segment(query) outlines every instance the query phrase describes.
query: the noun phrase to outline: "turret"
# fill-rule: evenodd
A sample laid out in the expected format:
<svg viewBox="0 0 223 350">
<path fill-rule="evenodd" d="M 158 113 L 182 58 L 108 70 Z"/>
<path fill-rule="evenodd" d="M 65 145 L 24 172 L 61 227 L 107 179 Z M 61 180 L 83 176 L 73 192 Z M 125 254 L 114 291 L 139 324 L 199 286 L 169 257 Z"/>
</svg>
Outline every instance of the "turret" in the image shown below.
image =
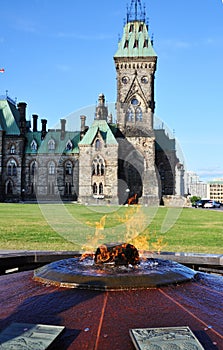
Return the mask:
<svg viewBox="0 0 223 350">
<path fill-rule="evenodd" d="M 98 104 L 96 108 L 95 119 L 98 120 L 106 120 L 107 122 L 108 114 L 108 109 L 106 105 L 105 107 L 105 97 L 103 93 L 102 92 L 99 96 L 98 100 Z"/>
</svg>

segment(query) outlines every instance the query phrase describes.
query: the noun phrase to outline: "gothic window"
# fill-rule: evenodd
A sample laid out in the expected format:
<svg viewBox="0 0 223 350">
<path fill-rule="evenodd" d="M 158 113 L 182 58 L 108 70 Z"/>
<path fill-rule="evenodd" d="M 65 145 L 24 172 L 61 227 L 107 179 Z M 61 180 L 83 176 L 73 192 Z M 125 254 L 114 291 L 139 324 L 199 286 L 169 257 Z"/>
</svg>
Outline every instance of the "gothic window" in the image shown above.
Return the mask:
<svg viewBox="0 0 223 350">
<path fill-rule="evenodd" d="M 35 183 L 31 183 L 31 190 L 30 188 L 31 194 L 36 194 L 37 192 L 37 187 Z"/>
<path fill-rule="evenodd" d="M 129 32 L 133 32 L 134 29 L 134 25 L 132 24 L 130 24 Z"/>
<path fill-rule="evenodd" d="M 103 158 L 99 156 L 96 156 L 98 157 L 94 159 L 92 165 L 92 176 L 94 175 L 99 176 L 103 176 L 105 173 L 105 164 Z"/>
<path fill-rule="evenodd" d="M 133 108 L 129 107 L 127 113 L 127 121 L 132 122 L 133 122 L 134 118 L 134 114 L 132 109 Z"/>
<path fill-rule="evenodd" d="M 101 143 L 99 139 L 97 139 L 95 143 L 95 150 L 98 151 L 99 151 L 101 147 Z"/>
<path fill-rule="evenodd" d="M 50 139 L 48 143 L 48 150 L 55 150 L 55 141 L 52 139 Z"/>
<path fill-rule="evenodd" d="M 48 183 L 48 194 L 54 195 L 55 190 L 54 186 L 55 188 L 54 182 L 50 183 Z"/>
<path fill-rule="evenodd" d="M 97 184 L 95 182 L 92 187 L 93 187 L 93 194 L 97 194 Z"/>
<path fill-rule="evenodd" d="M 73 146 L 72 142 L 70 141 L 72 140 L 69 140 L 66 145 L 66 151 L 68 151 L 72 150 Z"/>
<path fill-rule="evenodd" d="M 102 160 L 100 160 L 100 171 L 102 176 L 103 176 L 105 171 L 104 164 Z"/>
<path fill-rule="evenodd" d="M 37 142 L 33 139 L 30 145 L 31 149 L 31 151 L 37 151 Z"/>
<path fill-rule="evenodd" d="M 10 154 L 15 154 L 16 152 L 16 148 L 14 144 L 12 144 L 10 148 Z"/>
<path fill-rule="evenodd" d="M 65 195 L 69 195 L 72 194 L 72 184 L 68 182 L 66 182 L 65 185 Z"/>
<path fill-rule="evenodd" d="M 33 177 L 36 173 L 37 169 L 37 165 L 36 161 L 33 161 L 30 166 L 30 173 Z"/>
<path fill-rule="evenodd" d="M 137 107 L 136 112 L 136 121 L 142 121 L 142 111 L 140 107 Z"/>
<path fill-rule="evenodd" d="M 102 194 L 103 194 L 103 184 L 101 183 L 99 183 L 99 195 Z"/>
<path fill-rule="evenodd" d="M 48 164 L 48 174 L 50 175 L 54 175 L 55 173 L 55 163 L 52 161 L 51 160 Z"/>
<path fill-rule="evenodd" d="M 73 169 L 72 163 L 69 161 L 68 160 L 65 164 L 65 174 L 68 175 L 72 175 Z"/>
<path fill-rule="evenodd" d="M 14 159 L 12 159 L 8 161 L 7 166 L 7 175 L 10 176 L 16 176 L 17 174 L 17 165 Z"/>
<path fill-rule="evenodd" d="M 92 176 L 96 175 L 95 163 L 93 161 L 92 168 Z"/>
<path fill-rule="evenodd" d="M 11 182 L 10 180 L 6 182 L 5 193 L 8 194 L 13 194 L 13 185 L 12 180 Z"/>
</svg>

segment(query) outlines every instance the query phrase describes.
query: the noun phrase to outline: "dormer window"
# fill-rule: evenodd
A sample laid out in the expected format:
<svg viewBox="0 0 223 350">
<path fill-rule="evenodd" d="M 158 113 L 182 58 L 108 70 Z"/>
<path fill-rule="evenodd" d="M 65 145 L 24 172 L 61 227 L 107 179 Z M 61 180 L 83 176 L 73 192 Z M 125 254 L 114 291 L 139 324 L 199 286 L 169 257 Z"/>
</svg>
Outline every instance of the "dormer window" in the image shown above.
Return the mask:
<svg viewBox="0 0 223 350">
<path fill-rule="evenodd" d="M 73 149 L 73 145 L 71 141 L 72 140 L 69 140 L 66 145 L 66 151 L 69 151 Z"/>
<path fill-rule="evenodd" d="M 140 24 L 139 27 L 139 32 L 142 32 L 143 30 L 143 24 Z"/>
<path fill-rule="evenodd" d="M 101 142 L 98 138 L 95 143 L 95 150 L 98 151 L 101 149 Z"/>
<path fill-rule="evenodd" d="M 10 154 L 15 154 L 16 152 L 16 148 L 14 144 L 12 146 L 11 144 L 10 150 Z"/>
<path fill-rule="evenodd" d="M 134 48 L 138 48 L 139 44 L 138 40 L 136 39 L 134 43 L 133 49 Z"/>
<path fill-rule="evenodd" d="M 143 48 L 144 46 L 144 48 L 148 48 L 148 39 L 145 39 L 144 42 Z"/>
<path fill-rule="evenodd" d="M 37 142 L 34 140 L 33 139 L 30 145 L 31 149 L 31 151 L 37 151 Z"/>
<path fill-rule="evenodd" d="M 129 32 L 133 32 L 134 29 L 134 25 L 132 24 L 130 24 Z"/>
<path fill-rule="evenodd" d="M 129 41 L 127 39 L 124 44 L 124 48 L 128 48 L 129 44 Z"/>
<path fill-rule="evenodd" d="M 50 139 L 48 143 L 48 150 L 55 150 L 55 141 L 52 139 Z"/>
</svg>

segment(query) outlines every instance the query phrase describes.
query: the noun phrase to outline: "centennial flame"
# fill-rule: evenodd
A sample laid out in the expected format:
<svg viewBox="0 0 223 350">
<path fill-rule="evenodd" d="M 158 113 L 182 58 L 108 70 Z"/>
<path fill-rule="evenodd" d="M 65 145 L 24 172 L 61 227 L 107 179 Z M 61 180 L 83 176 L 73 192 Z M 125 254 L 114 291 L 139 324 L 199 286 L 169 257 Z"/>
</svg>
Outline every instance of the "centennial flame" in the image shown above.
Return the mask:
<svg viewBox="0 0 223 350">
<path fill-rule="evenodd" d="M 116 265 L 135 265 L 139 263 L 139 254 L 137 249 L 131 244 L 127 243 L 122 243 L 124 244 L 113 245 L 115 244 L 104 244 L 97 248 L 94 260 L 96 264 L 109 263 L 113 263 Z"/>
</svg>

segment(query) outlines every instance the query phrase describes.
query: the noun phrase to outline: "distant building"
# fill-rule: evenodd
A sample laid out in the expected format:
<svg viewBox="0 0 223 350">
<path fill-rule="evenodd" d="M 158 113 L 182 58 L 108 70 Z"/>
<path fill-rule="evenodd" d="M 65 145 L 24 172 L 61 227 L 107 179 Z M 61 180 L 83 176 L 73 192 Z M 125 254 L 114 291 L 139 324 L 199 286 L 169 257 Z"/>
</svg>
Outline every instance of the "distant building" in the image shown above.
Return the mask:
<svg viewBox="0 0 223 350">
<path fill-rule="evenodd" d="M 196 196 L 202 198 L 208 198 L 207 189 L 207 183 L 204 182 L 200 180 L 199 176 L 194 172 L 190 171 L 188 171 L 187 174 L 187 182 L 186 180 L 187 186 L 187 193 L 191 196 Z"/>
<path fill-rule="evenodd" d="M 223 179 L 215 179 L 217 180 L 210 181 L 208 182 L 207 187 L 207 192 L 208 198 L 212 199 L 213 200 L 218 201 L 222 203 L 223 203 Z"/>
<path fill-rule="evenodd" d="M 184 195 L 184 168 L 177 156 L 175 138 L 170 138 L 162 128 L 158 130 L 154 129 L 154 112 L 155 108 L 154 87 L 157 58 L 145 19 L 145 12 L 139 0 L 134 0 L 131 4 L 124 27 L 123 35 L 119 43 L 118 49 L 114 56 L 117 81 L 116 123 L 113 123 L 112 118 L 105 103 L 105 96 L 100 93 L 93 124 L 89 128 L 85 126 L 86 116 L 80 116 L 80 131 L 72 131 L 66 130 L 66 120 L 62 119 L 60 129 L 47 129 L 47 120 L 41 119 L 41 131 L 37 128 L 38 115 L 33 115 L 32 130 L 30 123 L 26 118 L 26 103 L 20 102 L 17 106 L 8 96 L 0 98 L 0 200 L 5 201 L 31 200 L 35 199 L 52 200 L 59 198 L 63 200 L 77 200 L 81 203 L 122 204 L 126 203 L 130 197 L 135 197 L 140 204 L 156 205 L 163 202 L 168 198 Z"/>
</svg>

